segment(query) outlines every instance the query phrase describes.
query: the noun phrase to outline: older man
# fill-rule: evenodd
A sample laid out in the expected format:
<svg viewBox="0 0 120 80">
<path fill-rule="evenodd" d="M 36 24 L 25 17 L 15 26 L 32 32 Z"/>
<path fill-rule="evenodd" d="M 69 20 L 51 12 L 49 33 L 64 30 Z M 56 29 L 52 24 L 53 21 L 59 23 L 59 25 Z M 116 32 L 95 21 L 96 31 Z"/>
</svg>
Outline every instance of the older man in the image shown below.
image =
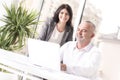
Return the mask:
<svg viewBox="0 0 120 80">
<path fill-rule="evenodd" d="M 62 46 L 60 50 L 61 60 L 62 64 L 61 65 L 61 70 L 71 74 L 86 78 L 86 80 L 98 80 L 96 78 L 97 71 L 99 67 L 100 61 L 100 53 L 97 47 L 92 44 L 92 40 L 95 35 L 95 26 L 92 22 L 88 21 L 83 21 L 78 27 L 76 34 L 76 41 L 72 41 L 68 42 Z"/>
</svg>

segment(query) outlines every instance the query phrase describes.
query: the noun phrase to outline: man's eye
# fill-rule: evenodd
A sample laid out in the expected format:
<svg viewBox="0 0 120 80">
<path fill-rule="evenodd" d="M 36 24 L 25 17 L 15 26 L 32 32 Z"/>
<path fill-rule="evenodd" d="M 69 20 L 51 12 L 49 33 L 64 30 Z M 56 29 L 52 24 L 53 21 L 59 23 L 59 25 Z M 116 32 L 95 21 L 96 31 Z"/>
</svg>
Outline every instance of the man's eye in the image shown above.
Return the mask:
<svg viewBox="0 0 120 80">
<path fill-rule="evenodd" d="M 87 32 L 87 30 L 82 30 L 82 32 Z"/>
<path fill-rule="evenodd" d="M 78 32 L 80 29 L 77 29 Z"/>
</svg>

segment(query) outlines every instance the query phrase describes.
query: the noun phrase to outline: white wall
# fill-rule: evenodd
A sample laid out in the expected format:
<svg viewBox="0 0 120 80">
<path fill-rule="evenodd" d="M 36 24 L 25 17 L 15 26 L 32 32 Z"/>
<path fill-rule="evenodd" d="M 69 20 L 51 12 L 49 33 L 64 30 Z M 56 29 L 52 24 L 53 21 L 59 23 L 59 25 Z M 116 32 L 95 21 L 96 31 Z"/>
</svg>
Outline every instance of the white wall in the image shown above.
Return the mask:
<svg viewBox="0 0 120 80">
<path fill-rule="evenodd" d="M 7 6 L 11 6 L 11 2 L 12 4 L 13 2 L 17 4 L 18 0 L 0 0 L 0 19 L 4 18 L 3 17 L 4 14 L 5 16 L 6 12 L 3 6 L 4 5 L 6 4 Z M 0 22 L 0 26 L 4 25 L 4 24 L 1 20 Z"/>
<path fill-rule="evenodd" d="M 102 40 L 102 42 L 100 42 L 99 47 L 101 49 L 102 53 L 102 65 L 101 69 L 102 69 L 103 80 L 120 80 L 120 41 L 114 40 Z"/>
</svg>

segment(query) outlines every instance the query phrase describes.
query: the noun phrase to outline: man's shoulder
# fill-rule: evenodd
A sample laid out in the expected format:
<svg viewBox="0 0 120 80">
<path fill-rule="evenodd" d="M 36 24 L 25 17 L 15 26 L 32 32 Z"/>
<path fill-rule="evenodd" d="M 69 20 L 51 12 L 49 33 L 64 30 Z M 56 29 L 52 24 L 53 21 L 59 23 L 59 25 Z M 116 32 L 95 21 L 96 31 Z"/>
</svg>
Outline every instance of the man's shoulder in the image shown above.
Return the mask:
<svg viewBox="0 0 120 80">
<path fill-rule="evenodd" d="M 99 50 L 98 46 L 93 45 L 93 48 L 91 49 L 98 51 L 99 51 Z"/>
<path fill-rule="evenodd" d="M 101 55 L 101 51 L 100 50 L 97 46 L 93 45 L 92 49 L 91 47 L 91 52 L 96 55 Z"/>
</svg>

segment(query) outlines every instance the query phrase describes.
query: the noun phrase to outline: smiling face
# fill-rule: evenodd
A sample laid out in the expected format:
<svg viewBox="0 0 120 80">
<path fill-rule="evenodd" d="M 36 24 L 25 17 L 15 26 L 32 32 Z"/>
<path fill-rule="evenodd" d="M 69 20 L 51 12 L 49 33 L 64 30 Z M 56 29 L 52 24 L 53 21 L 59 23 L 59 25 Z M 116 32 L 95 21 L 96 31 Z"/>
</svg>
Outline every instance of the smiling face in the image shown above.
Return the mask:
<svg viewBox="0 0 120 80">
<path fill-rule="evenodd" d="M 59 13 L 59 22 L 63 23 L 67 23 L 67 21 L 68 21 L 70 17 L 68 11 L 66 9 L 62 9 Z"/>
<path fill-rule="evenodd" d="M 79 26 L 76 33 L 76 37 L 78 42 L 83 43 L 89 43 L 94 36 L 94 31 L 95 29 L 91 23 L 86 22 L 82 22 Z"/>
</svg>

